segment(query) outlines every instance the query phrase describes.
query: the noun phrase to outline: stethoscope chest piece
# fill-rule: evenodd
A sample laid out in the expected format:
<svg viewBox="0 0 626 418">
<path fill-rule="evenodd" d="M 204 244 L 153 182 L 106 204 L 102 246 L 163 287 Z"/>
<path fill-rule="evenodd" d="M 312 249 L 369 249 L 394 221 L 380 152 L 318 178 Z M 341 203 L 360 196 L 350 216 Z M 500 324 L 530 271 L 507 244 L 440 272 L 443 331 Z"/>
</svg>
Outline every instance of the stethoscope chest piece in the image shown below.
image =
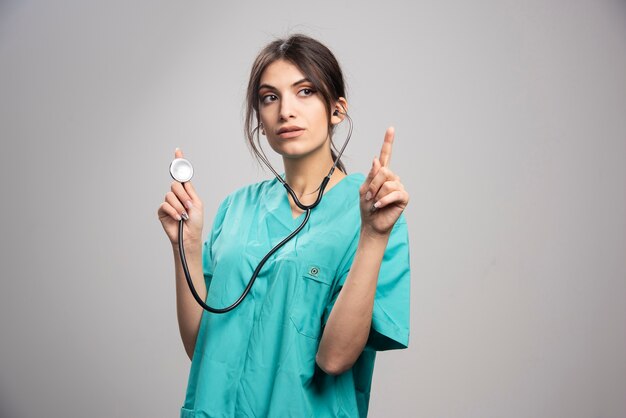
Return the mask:
<svg viewBox="0 0 626 418">
<path fill-rule="evenodd" d="M 172 178 L 175 180 L 182 183 L 189 181 L 193 176 L 193 168 L 190 162 L 183 158 L 177 158 L 172 161 L 169 168 Z"/>
</svg>

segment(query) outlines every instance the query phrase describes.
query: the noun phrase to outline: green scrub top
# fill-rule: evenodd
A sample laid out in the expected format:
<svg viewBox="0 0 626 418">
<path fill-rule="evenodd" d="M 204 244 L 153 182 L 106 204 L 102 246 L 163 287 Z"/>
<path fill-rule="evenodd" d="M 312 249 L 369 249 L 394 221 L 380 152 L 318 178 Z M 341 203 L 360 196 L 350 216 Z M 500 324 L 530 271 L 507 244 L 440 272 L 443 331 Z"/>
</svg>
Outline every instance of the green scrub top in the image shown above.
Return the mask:
<svg viewBox="0 0 626 418">
<path fill-rule="evenodd" d="M 324 326 L 350 269 L 358 242 L 360 230 L 359 188 L 365 177 L 362 173 L 347 176 L 325 193 L 320 204 L 312 210 L 310 218 L 303 230 L 274 254 L 263 267 L 246 299 L 235 309 L 225 314 L 203 312 L 192 361 L 181 418 L 232 417 L 366 417 L 376 351 L 408 347 L 410 280 L 408 233 L 404 215 L 400 217 L 392 230 L 380 270 L 373 310 L 372 326 L 366 347 L 352 368 L 338 376 L 326 375 L 316 364 L 315 359 Z M 219 207 L 210 233 L 203 247 L 203 269 L 208 291 L 207 302 L 212 307 L 227 307 L 240 296 L 258 263 L 270 249 L 301 224 L 304 213 L 294 220 L 285 188 L 276 178 L 241 188 L 228 196 Z"/>
</svg>

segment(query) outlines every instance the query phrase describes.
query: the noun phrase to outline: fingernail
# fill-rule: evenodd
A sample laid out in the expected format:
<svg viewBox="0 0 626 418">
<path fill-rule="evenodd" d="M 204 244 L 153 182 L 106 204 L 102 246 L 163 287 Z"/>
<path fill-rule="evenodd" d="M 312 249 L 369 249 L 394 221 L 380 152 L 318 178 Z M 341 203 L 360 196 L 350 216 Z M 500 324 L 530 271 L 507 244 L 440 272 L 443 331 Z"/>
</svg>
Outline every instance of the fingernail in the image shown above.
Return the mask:
<svg viewBox="0 0 626 418">
<path fill-rule="evenodd" d="M 189 200 L 185 202 L 185 207 L 186 205 L 187 209 L 191 209 L 193 206 L 191 201 Z"/>
<path fill-rule="evenodd" d="M 189 218 L 189 217 L 187 213 L 186 212 L 182 212 L 181 217 L 182 215 L 182 220 L 183 218 L 186 222 Z"/>
<path fill-rule="evenodd" d="M 368 201 L 372 198 L 371 192 L 369 191 L 368 191 L 365 196 L 365 200 Z"/>
<path fill-rule="evenodd" d="M 379 208 L 381 204 L 379 200 L 378 202 L 377 202 L 373 205 L 375 208 Z"/>
<path fill-rule="evenodd" d="M 176 216 L 176 220 L 180 221 L 182 219 L 181 216 L 177 214 Z"/>
</svg>

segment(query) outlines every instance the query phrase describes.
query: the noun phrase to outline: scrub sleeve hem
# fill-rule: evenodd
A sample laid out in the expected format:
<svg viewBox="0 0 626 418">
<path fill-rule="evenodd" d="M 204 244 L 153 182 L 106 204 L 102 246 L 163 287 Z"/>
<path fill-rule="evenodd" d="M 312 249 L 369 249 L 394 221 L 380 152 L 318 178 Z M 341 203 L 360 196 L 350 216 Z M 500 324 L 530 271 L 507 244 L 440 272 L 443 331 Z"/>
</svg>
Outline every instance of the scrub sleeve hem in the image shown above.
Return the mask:
<svg viewBox="0 0 626 418">
<path fill-rule="evenodd" d="M 409 342 L 409 330 L 401 328 L 396 325 L 382 319 L 374 313 L 372 323 L 372 331 L 375 331 L 368 342 L 367 345 L 377 351 L 384 351 L 396 349 L 404 349 L 408 348 Z"/>
<path fill-rule="evenodd" d="M 195 418 L 195 413 L 193 410 L 182 407 L 180 411 L 180 418 Z"/>
</svg>

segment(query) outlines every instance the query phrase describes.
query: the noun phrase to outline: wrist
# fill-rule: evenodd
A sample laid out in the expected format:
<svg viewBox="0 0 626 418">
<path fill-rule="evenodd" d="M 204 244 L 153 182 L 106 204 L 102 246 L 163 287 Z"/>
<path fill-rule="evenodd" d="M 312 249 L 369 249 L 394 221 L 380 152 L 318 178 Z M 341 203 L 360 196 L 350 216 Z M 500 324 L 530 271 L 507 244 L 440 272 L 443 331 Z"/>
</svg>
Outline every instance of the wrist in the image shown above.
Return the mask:
<svg viewBox="0 0 626 418">
<path fill-rule="evenodd" d="M 186 256 L 189 257 L 189 256 L 202 255 L 202 243 L 193 241 L 190 242 L 184 239 L 184 251 Z M 175 255 L 177 255 L 180 253 L 179 248 L 179 243 L 172 243 L 172 249 Z"/>
<path fill-rule="evenodd" d="M 366 224 L 362 224 L 360 234 L 360 241 L 367 243 L 377 244 L 382 243 L 387 244 L 391 231 L 381 233 L 375 230 Z"/>
</svg>

